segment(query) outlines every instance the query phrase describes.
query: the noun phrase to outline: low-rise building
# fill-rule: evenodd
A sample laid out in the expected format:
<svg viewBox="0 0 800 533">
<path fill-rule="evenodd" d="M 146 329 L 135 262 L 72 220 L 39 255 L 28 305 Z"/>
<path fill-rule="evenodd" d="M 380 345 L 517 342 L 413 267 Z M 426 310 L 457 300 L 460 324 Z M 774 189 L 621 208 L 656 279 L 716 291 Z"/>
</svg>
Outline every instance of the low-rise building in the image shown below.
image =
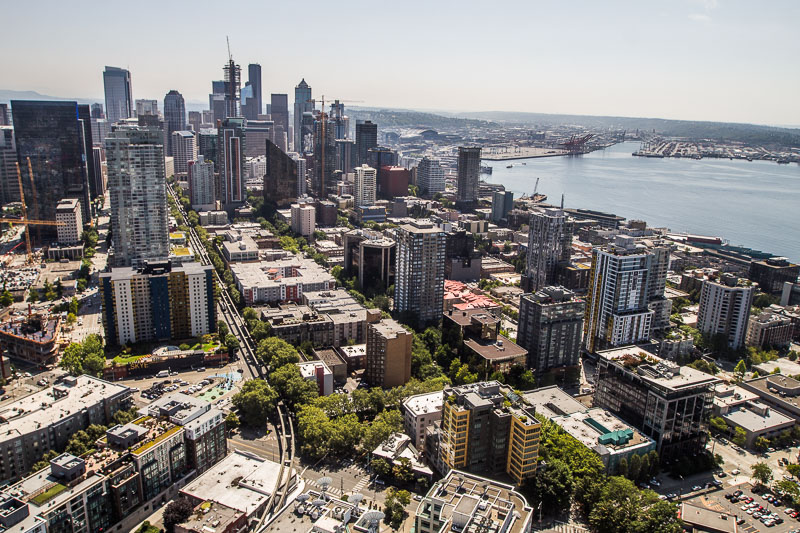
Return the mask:
<svg viewBox="0 0 800 533">
<path fill-rule="evenodd" d="M 458 350 L 467 356 L 478 356 L 483 362 L 488 373 L 495 371 L 506 373 L 514 365 L 525 365 L 527 360 L 527 351 L 506 337 L 500 334 L 500 315 L 492 311 L 481 309 L 472 309 L 463 311 L 449 311 L 444 314 L 442 329 L 443 339 L 461 339 L 462 343 Z"/>
<path fill-rule="evenodd" d="M 194 511 L 187 520 L 174 526 L 175 533 L 210 533 L 210 529 L 215 533 L 237 533 L 245 529 L 247 524 L 247 518 L 244 512 L 240 511 L 212 501 L 208 501 L 199 504 L 195 507 Z"/>
<path fill-rule="evenodd" d="M 313 360 L 323 361 L 332 373 L 334 383 L 342 383 L 346 382 L 348 370 L 347 369 L 347 364 L 334 349 L 328 348 L 326 349 L 317 349 L 312 352 Z"/>
<path fill-rule="evenodd" d="M 425 429 L 430 426 L 434 425 L 437 421 L 441 420 L 442 408 L 444 397 L 442 391 L 430 392 L 411 396 L 402 401 L 402 407 L 404 418 L 404 428 L 407 434 L 411 437 L 414 447 L 418 450 L 422 451 L 424 447 L 425 435 Z"/>
<path fill-rule="evenodd" d="M 515 273 L 515 268 L 513 265 L 501 260 L 489 256 L 481 258 L 481 278 L 489 278 L 491 274 L 508 273 Z"/>
<path fill-rule="evenodd" d="M 271 261 L 264 261 L 253 263 L 236 263 L 231 265 L 231 272 L 246 304 L 251 305 L 261 303 L 302 302 L 304 293 L 309 292 L 335 289 L 336 281 L 332 275 L 311 259 L 295 256 L 287 258 Z"/>
<path fill-rule="evenodd" d="M 746 345 L 760 348 L 784 346 L 791 344 L 793 335 L 793 326 L 792 321 L 789 317 L 773 312 L 769 308 L 755 316 L 750 316 L 748 326 L 746 338 Z"/>
<path fill-rule="evenodd" d="M 348 372 L 351 372 L 365 368 L 366 362 L 366 343 L 360 344 L 339 346 L 334 349 L 340 354 L 347 365 Z"/>
<path fill-rule="evenodd" d="M 226 241 L 222 242 L 222 249 L 223 255 L 227 263 L 243 262 L 250 261 L 258 261 L 259 257 L 259 248 L 256 242 L 249 234 L 232 229 L 225 232 Z"/>
<path fill-rule="evenodd" d="M 692 352 L 694 348 L 694 341 L 692 336 L 677 329 L 668 332 L 659 342 L 658 354 L 660 358 L 671 360 L 676 360 L 680 357 L 684 357 Z"/>
<path fill-rule="evenodd" d="M 428 479 L 432 478 L 434 472 L 424 462 L 421 455 L 414 446 L 409 436 L 402 433 L 393 433 L 371 453 L 372 458 L 378 458 L 382 459 L 392 466 L 399 464 L 401 459 L 407 460 L 410 467 L 415 477 L 424 477 Z"/>
<path fill-rule="evenodd" d="M 202 211 L 198 213 L 199 221 L 202 226 L 224 226 L 228 225 L 228 219 L 227 212 L 223 211 Z"/>
<path fill-rule="evenodd" d="M 298 363 L 301 376 L 306 380 L 314 382 L 318 386 L 319 396 L 326 396 L 333 393 L 333 374 L 326 364 L 322 361 L 310 361 Z"/>
<path fill-rule="evenodd" d="M 781 412 L 790 416 L 796 420 L 800 420 L 800 381 L 788 376 L 777 374 L 773 374 L 745 381 L 740 384 L 743 389 L 755 393 L 759 397 L 761 402 L 776 409 Z"/>
<path fill-rule="evenodd" d="M 738 406 L 721 415 L 728 426 L 735 428 L 742 428 L 746 434 L 746 446 L 751 448 L 758 437 L 770 438 L 779 434 L 784 431 L 795 426 L 795 419 L 781 413 L 777 410 L 757 401 L 749 401 L 743 406 Z"/>
<path fill-rule="evenodd" d="M 511 486 L 459 470 L 451 470 L 443 479 L 436 482 L 422 499 L 415 513 L 414 523 L 415 533 L 438 533 L 448 531 L 476 532 L 481 531 L 516 533 L 525 533 L 530 532 L 534 518 L 534 512 L 524 497 Z"/>
<path fill-rule="evenodd" d="M 333 345 L 333 322 L 327 315 L 318 313 L 307 306 L 290 303 L 282 304 L 277 307 L 265 307 L 257 308 L 261 315 L 261 319 L 270 325 L 271 334 L 291 344 L 298 346 L 307 340 L 317 347 Z"/>
<path fill-rule="evenodd" d="M 727 413 L 732 410 L 745 405 L 749 402 L 756 401 L 759 397 L 754 393 L 736 385 L 718 384 L 715 390 L 713 404 L 713 415 L 720 416 Z"/>
<path fill-rule="evenodd" d="M 775 294 L 780 294 L 782 293 L 785 282 L 796 283 L 800 274 L 800 265 L 791 263 L 786 257 L 773 257 L 759 261 L 752 261 L 750 264 L 748 278 L 759 285 L 759 288 L 766 293 Z"/>
<path fill-rule="evenodd" d="M 18 319 L 10 319 L 0 324 L 0 348 L 4 356 L 32 363 L 38 366 L 54 364 L 59 352 L 58 338 L 61 330 L 61 321 L 58 315 L 51 316 L 39 314 L 34 314 Z"/>
</svg>

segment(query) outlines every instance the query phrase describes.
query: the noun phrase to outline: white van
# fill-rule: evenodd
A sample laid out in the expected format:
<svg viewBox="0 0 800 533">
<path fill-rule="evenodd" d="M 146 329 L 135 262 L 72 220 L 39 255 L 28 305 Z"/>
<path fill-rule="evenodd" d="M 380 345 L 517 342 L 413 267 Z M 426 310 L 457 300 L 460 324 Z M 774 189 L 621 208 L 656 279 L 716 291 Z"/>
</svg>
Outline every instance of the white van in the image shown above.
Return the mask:
<svg viewBox="0 0 800 533">
<path fill-rule="evenodd" d="M 158 372 L 156 376 L 158 378 L 165 378 L 169 376 L 169 371 L 167 370 L 163 370 L 159 372 Z"/>
</svg>

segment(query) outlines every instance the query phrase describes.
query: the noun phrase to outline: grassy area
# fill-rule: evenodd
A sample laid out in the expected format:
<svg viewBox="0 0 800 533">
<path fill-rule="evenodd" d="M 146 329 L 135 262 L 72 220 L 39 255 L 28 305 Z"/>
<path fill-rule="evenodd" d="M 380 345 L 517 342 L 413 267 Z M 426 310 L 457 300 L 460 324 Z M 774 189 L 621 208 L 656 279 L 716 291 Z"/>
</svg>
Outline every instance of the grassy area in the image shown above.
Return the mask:
<svg viewBox="0 0 800 533">
<path fill-rule="evenodd" d="M 126 356 L 118 355 L 114 357 L 113 362 L 117 365 L 127 365 L 136 361 L 146 356 L 143 355 L 134 355 Z"/>
<path fill-rule="evenodd" d="M 31 501 L 37 505 L 41 506 L 42 505 L 62 492 L 68 488 L 60 483 L 57 483 L 51 487 L 47 490 L 42 493 L 31 499 Z"/>
<path fill-rule="evenodd" d="M 221 345 L 218 343 L 213 341 L 205 344 L 199 342 L 190 347 L 191 350 L 197 350 L 201 349 L 205 352 L 210 352 L 215 350 Z"/>
<path fill-rule="evenodd" d="M 157 437 L 147 442 L 132 452 L 133 454 L 138 455 L 144 452 L 150 448 L 163 441 L 182 429 L 182 426 L 174 426 Z"/>
</svg>

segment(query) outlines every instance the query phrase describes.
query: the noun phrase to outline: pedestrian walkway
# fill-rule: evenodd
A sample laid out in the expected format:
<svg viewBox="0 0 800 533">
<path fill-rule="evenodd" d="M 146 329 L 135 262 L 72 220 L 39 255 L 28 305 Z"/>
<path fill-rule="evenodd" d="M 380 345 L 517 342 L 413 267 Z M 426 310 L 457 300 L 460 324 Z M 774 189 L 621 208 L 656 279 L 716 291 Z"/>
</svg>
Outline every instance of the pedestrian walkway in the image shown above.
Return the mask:
<svg viewBox="0 0 800 533">
<path fill-rule="evenodd" d="M 370 480 L 370 476 L 368 475 L 364 475 L 354 487 L 352 491 L 354 493 L 358 493 L 362 490 L 368 485 Z"/>
<path fill-rule="evenodd" d="M 331 494 L 335 496 L 341 496 L 343 493 L 338 487 L 328 486 L 326 492 L 326 493 Z M 316 480 L 306 480 L 307 485 L 310 485 L 319 489 L 321 489 L 320 485 L 318 484 Z"/>
</svg>

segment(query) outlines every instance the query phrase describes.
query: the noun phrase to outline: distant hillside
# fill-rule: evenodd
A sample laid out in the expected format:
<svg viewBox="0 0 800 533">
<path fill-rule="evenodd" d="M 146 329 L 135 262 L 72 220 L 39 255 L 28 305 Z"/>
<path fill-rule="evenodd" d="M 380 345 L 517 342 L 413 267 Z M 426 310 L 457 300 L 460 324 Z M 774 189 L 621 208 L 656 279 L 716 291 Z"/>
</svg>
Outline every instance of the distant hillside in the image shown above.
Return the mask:
<svg viewBox="0 0 800 533">
<path fill-rule="evenodd" d="M 346 113 L 353 120 L 370 120 L 377 123 L 381 127 L 413 127 L 437 129 L 446 129 L 465 128 L 485 125 L 491 121 L 487 120 L 468 118 L 450 117 L 424 112 L 409 110 L 377 109 L 352 107 L 348 107 Z"/>
<path fill-rule="evenodd" d="M 513 112 L 466 112 L 464 113 L 444 113 L 448 115 L 520 124 L 526 124 L 542 126 L 553 125 L 576 125 L 597 129 L 614 129 L 654 131 L 667 136 L 686 137 L 694 139 L 712 139 L 726 141 L 738 141 L 759 144 L 775 144 L 783 146 L 800 147 L 800 129 L 737 123 L 732 123 L 625 117 L 575 115 Z"/>
<path fill-rule="evenodd" d="M 21 91 L 0 89 L 0 103 L 7 103 L 11 100 L 46 100 L 69 101 L 76 101 L 82 104 L 89 104 L 97 102 L 103 102 L 104 98 L 71 98 L 59 97 L 41 94 L 35 91 Z"/>
</svg>

